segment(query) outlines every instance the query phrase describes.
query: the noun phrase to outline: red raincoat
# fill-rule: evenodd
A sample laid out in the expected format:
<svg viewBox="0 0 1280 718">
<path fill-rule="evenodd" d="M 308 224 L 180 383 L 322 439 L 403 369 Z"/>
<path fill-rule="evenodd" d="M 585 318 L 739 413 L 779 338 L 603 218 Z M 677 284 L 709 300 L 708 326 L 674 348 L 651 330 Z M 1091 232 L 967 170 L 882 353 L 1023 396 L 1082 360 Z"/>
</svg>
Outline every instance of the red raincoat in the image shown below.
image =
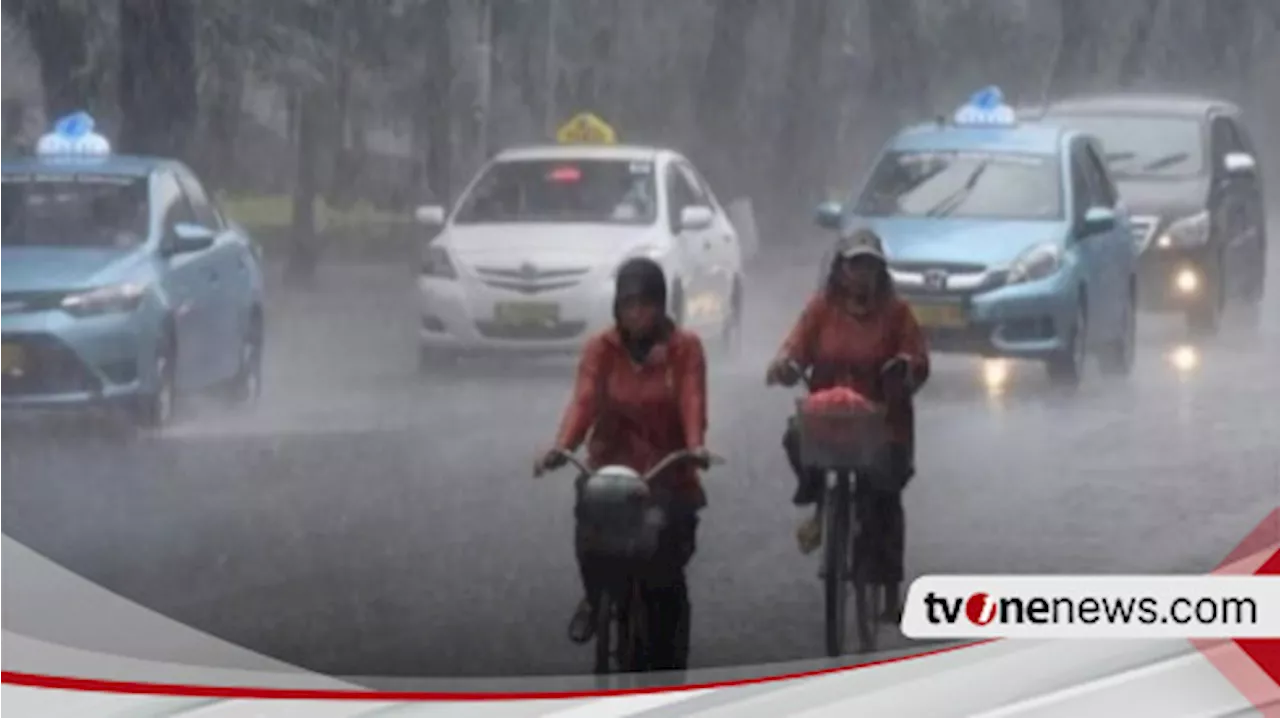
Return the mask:
<svg viewBox="0 0 1280 718">
<path fill-rule="evenodd" d="M 588 340 L 579 364 L 574 391 L 556 437 L 559 449 L 575 450 L 591 432 L 587 447 L 588 465 L 594 468 L 614 464 L 625 465 L 643 474 L 675 450 L 703 447 L 707 423 L 707 387 L 705 353 L 700 339 L 694 334 L 676 328 L 666 340 L 656 345 L 641 366 L 635 363 L 629 355 L 616 328 L 608 330 Z M 706 502 L 696 467 L 679 463 L 654 480 L 700 508 Z"/>
</svg>

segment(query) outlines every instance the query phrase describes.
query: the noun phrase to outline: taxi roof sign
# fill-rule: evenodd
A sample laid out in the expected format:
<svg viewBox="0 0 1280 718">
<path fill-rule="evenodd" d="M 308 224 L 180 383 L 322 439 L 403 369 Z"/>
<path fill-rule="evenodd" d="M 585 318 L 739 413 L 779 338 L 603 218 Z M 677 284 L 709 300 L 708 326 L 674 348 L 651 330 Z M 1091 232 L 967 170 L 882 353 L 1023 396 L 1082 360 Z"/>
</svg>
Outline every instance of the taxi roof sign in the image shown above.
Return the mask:
<svg viewBox="0 0 1280 718">
<path fill-rule="evenodd" d="M 82 111 L 67 115 L 57 120 L 52 131 L 42 136 L 37 142 L 36 153 L 41 156 L 103 156 L 111 154 L 110 142 L 103 136 L 94 132 L 95 122 L 89 114 Z"/>
<path fill-rule="evenodd" d="M 973 94 L 965 105 L 961 106 L 954 114 L 953 120 L 956 125 L 975 127 L 1010 127 L 1017 124 L 1016 114 L 1012 107 L 1005 104 L 1003 94 L 999 87 L 993 85 L 984 88 Z"/>
<path fill-rule="evenodd" d="M 601 118 L 592 113 L 584 112 L 576 115 L 558 128 L 556 135 L 557 142 L 561 144 L 617 144 L 617 136 L 615 130 Z"/>
</svg>

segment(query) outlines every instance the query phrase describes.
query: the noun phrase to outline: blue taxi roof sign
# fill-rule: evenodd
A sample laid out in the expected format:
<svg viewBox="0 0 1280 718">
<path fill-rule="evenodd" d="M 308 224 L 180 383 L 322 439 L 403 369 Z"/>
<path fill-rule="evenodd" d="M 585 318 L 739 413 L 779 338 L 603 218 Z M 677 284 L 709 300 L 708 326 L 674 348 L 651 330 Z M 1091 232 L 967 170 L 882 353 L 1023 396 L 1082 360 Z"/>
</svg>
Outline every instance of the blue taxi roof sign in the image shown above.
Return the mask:
<svg viewBox="0 0 1280 718">
<path fill-rule="evenodd" d="M 42 136 L 37 143 L 36 154 L 40 156 L 104 156 L 112 154 L 110 142 L 102 135 L 94 132 L 95 122 L 87 112 L 80 111 L 62 117 L 55 123 L 52 131 Z"/>
<path fill-rule="evenodd" d="M 1004 102 L 1004 95 L 998 86 L 990 85 L 973 94 L 965 104 L 958 108 L 953 117 L 954 125 L 970 127 L 1011 127 L 1017 124 L 1016 112 Z"/>
</svg>

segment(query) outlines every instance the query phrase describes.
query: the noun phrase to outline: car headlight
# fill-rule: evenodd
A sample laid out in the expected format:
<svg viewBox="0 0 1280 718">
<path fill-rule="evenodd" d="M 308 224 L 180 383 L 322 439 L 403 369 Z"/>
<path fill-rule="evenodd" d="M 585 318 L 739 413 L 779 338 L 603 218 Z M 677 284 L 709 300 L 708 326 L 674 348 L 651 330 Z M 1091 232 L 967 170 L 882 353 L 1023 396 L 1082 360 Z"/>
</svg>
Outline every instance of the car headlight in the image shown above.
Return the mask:
<svg viewBox="0 0 1280 718">
<path fill-rule="evenodd" d="M 1038 280 L 1051 276 L 1061 268 L 1062 260 L 1062 251 L 1059 245 L 1055 243 L 1044 243 L 1033 247 L 1021 254 L 1012 264 L 1009 271 L 1007 282 L 1013 284 Z"/>
<path fill-rule="evenodd" d="M 423 253 L 421 268 L 421 275 L 444 279 L 457 279 L 457 272 L 447 251 L 444 247 L 432 244 L 427 246 Z"/>
<path fill-rule="evenodd" d="M 1202 246 L 1208 242 L 1210 235 L 1211 218 L 1209 212 L 1205 210 L 1171 223 L 1156 241 L 1156 246 L 1163 249 L 1172 248 L 1190 248 Z"/>
<path fill-rule="evenodd" d="M 109 313 L 126 313 L 134 311 L 145 297 L 147 286 L 140 283 L 124 283 L 67 295 L 61 301 L 61 308 L 74 316 L 85 316 Z"/>
</svg>

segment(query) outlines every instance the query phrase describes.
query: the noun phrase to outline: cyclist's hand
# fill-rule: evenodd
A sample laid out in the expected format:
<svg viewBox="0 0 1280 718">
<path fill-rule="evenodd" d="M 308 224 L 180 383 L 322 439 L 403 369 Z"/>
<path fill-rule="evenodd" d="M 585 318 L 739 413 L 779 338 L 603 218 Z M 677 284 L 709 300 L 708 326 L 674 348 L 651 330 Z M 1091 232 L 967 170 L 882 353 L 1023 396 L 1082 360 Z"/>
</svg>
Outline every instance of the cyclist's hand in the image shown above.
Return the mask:
<svg viewBox="0 0 1280 718">
<path fill-rule="evenodd" d="M 889 360 L 882 366 L 881 375 L 887 388 L 897 390 L 911 390 L 911 382 L 910 361 L 908 357 L 900 355 Z"/>
<path fill-rule="evenodd" d="M 698 447 L 691 450 L 689 458 L 690 462 L 696 466 L 701 470 L 705 470 L 709 469 L 713 462 L 713 455 L 704 447 Z"/>
<path fill-rule="evenodd" d="M 795 385 L 799 380 L 799 374 L 794 365 L 788 358 L 780 357 L 771 362 L 766 373 L 766 386 L 780 385 L 789 387 Z"/>
<path fill-rule="evenodd" d="M 567 460 L 559 449 L 551 449 L 540 454 L 534 463 L 533 472 L 534 477 L 537 478 L 548 471 L 558 469 L 566 464 Z"/>
</svg>

